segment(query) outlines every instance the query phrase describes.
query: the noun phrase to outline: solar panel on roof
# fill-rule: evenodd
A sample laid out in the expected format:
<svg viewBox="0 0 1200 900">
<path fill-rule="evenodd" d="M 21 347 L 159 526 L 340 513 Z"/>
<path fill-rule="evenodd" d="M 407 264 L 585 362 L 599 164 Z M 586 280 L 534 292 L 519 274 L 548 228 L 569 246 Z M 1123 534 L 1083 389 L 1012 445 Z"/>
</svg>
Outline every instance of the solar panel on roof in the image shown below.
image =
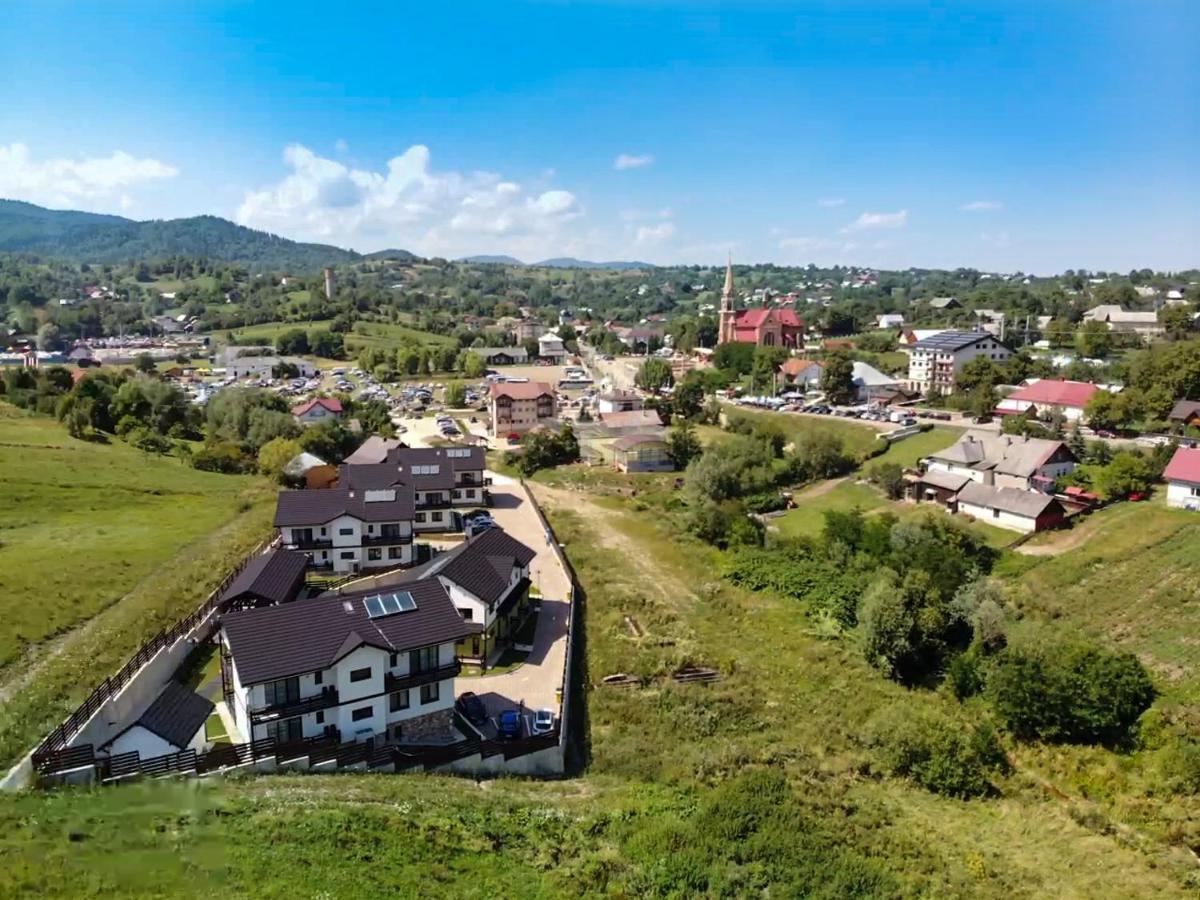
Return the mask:
<svg viewBox="0 0 1200 900">
<path fill-rule="evenodd" d="M 369 618 L 377 618 L 415 610 L 417 606 L 410 592 L 404 591 L 395 593 L 376 595 L 365 598 L 363 604 Z"/>
</svg>

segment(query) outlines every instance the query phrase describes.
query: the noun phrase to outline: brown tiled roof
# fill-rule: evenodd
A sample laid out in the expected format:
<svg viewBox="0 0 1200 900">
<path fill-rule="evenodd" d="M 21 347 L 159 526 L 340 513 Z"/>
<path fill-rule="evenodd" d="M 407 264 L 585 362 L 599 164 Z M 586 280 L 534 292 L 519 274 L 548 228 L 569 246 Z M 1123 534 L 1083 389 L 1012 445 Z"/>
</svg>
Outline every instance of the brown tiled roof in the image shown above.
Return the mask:
<svg viewBox="0 0 1200 900">
<path fill-rule="evenodd" d="M 277 604 L 294 600 L 303 579 L 309 561 L 306 554 L 279 547 L 269 552 L 256 556 L 249 561 L 222 594 L 221 601 L 229 601 L 248 594 Z"/>
<path fill-rule="evenodd" d="M 500 601 L 510 590 L 513 567 L 527 567 L 536 556 L 534 551 L 499 528 L 491 528 L 452 550 L 437 557 L 419 569 L 408 573 L 412 577 L 426 578 L 434 575 L 445 578 L 489 604 Z"/>
<path fill-rule="evenodd" d="M 440 582 L 435 577 L 410 583 L 343 594 L 329 594 L 285 604 L 231 613 L 223 617 L 222 623 L 242 684 L 256 684 L 328 668 L 349 651 L 364 644 L 394 653 L 460 640 L 479 629 L 463 621 Z M 367 615 L 363 602 L 366 597 L 402 591 L 411 593 L 417 609 L 373 619 Z"/>
<path fill-rule="evenodd" d="M 614 450 L 624 451 L 640 445 L 654 443 L 661 444 L 666 443 L 666 439 L 665 435 L 659 434 L 636 434 L 623 436 L 614 440 L 612 446 Z"/>
<path fill-rule="evenodd" d="M 274 523 L 278 527 L 323 524 L 345 514 L 369 522 L 410 520 L 413 516 L 414 506 L 412 488 L 402 485 L 394 489 L 394 499 L 366 501 L 368 490 L 342 488 L 280 491 Z"/>
<path fill-rule="evenodd" d="M 516 400 L 532 400 L 545 395 L 554 396 L 554 390 L 552 386 L 544 382 L 536 381 L 528 382 L 493 382 L 490 388 L 490 394 L 493 398 L 506 397 Z"/>
<path fill-rule="evenodd" d="M 215 708 L 214 704 L 177 682 L 171 680 L 136 723 L 176 747 L 185 748 Z"/>
</svg>

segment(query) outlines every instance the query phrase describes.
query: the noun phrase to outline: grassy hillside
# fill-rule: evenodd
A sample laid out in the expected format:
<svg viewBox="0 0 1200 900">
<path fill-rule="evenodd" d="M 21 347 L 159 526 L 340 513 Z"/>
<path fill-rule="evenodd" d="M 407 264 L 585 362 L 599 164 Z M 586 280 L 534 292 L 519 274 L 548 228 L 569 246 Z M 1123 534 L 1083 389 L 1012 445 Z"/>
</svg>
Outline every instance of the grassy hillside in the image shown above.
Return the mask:
<svg viewBox="0 0 1200 900">
<path fill-rule="evenodd" d="M 0 403 L 0 527 L 0 697 L 0 757 L 9 760 L 37 736 L 30 729 L 54 722 L 56 702 L 64 710 L 123 662 L 142 640 L 193 607 L 244 551 L 269 533 L 270 486 L 256 477 L 219 475 L 194 470 L 171 458 L 148 457 L 120 442 L 104 445 L 73 440 L 55 420 L 23 413 Z"/>
<path fill-rule="evenodd" d="M 353 354 L 365 347 L 377 347 L 381 349 L 394 351 L 405 345 L 451 346 L 455 344 L 454 338 L 446 335 L 435 334 L 400 324 L 358 321 L 354 323 L 352 332 L 344 337 L 348 353 Z M 234 334 L 240 341 L 259 341 L 272 344 L 280 334 L 296 329 L 309 330 L 328 326 L 327 322 L 275 322 L 248 326 L 236 330 Z"/>
<path fill-rule="evenodd" d="M 806 433 L 821 433 L 833 435 L 841 441 L 845 450 L 849 455 L 861 459 L 882 442 L 878 438 L 879 430 L 864 423 L 842 418 L 827 416 L 804 415 L 771 412 L 741 407 L 726 407 L 728 416 L 742 416 L 769 421 L 781 429 L 791 441 Z"/>
</svg>

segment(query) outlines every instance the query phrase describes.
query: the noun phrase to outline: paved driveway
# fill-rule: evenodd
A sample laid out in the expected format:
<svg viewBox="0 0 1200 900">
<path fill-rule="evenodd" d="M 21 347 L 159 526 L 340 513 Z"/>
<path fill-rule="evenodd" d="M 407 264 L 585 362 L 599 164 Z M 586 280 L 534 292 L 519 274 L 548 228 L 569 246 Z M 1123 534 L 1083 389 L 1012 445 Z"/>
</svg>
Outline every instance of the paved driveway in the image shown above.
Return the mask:
<svg viewBox="0 0 1200 900">
<path fill-rule="evenodd" d="M 530 578 L 543 597 L 532 650 L 524 664 L 509 673 L 456 678 L 455 695 L 472 690 L 482 698 L 490 714 L 523 702 L 527 709 L 550 708 L 558 711 L 556 692 L 562 685 L 570 610 L 570 578 L 555 554 L 527 491 L 517 480 L 501 475 L 493 475 L 491 512 L 500 527 L 538 553 L 530 567 Z"/>
</svg>

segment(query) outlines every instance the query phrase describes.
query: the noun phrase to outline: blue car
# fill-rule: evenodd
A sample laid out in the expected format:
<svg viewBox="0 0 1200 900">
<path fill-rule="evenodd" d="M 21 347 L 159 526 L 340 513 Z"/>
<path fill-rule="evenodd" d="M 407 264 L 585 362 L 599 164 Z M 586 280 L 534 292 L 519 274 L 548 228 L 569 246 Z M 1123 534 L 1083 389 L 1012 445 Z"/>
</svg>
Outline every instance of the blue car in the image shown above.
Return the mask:
<svg viewBox="0 0 1200 900">
<path fill-rule="evenodd" d="M 515 739 L 520 737 L 521 733 L 521 719 L 518 711 L 514 709 L 509 709 L 501 712 L 497 718 L 497 725 L 498 731 L 501 737 L 507 739 Z"/>
</svg>

